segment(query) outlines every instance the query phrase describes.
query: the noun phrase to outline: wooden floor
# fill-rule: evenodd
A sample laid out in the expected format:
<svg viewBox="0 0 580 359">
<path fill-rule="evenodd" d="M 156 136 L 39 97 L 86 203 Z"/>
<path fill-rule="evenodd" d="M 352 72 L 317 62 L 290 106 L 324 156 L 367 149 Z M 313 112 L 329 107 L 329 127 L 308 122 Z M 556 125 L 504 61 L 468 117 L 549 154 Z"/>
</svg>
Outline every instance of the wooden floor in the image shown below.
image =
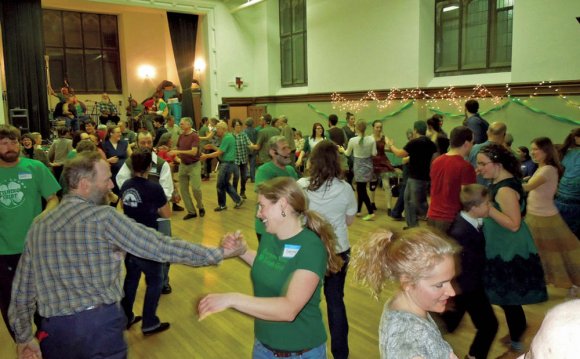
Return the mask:
<svg viewBox="0 0 580 359">
<path fill-rule="evenodd" d="M 248 267 L 239 259 L 229 259 L 217 267 L 195 268 L 179 265 L 172 266 L 170 274 L 173 293 L 161 297 L 158 312 L 160 319 L 171 323 L 171 328 L 166 332 L 145 338 L 141 333 L 139 325 L 135 325 L 126 335 L 129 346 L 129 358 L 149 358 L 153 359 L 190 358 L 212 359 L 217 358 L 250 358 L 253 341 L 253 323 L 252 318 L 231 310 L 210 316 L 202 322 L 198 321 L 196 304 L 204 294 L 214 292 L 233 292 L 252 293 Z M 258 247 L 254 232 L 255 196 L 252 183 L 248 183 L 248 199 L 241 209 L 235 210 L 229 197 L 227 211 L 217 213 L 212 210 L 217 204 L 214 174 L 209 182 L 203 182 L 204 203 L 207 211 L 206 217 L 182 221 L 184 212 L 173 213 L 172 227 L 174 235 L 185 240 L 210 246 L 217 246 L 223 233 L 241 229 L 252 248 Z M 368 290 L 355 284 L 349 276 L 347 280 L 345 296 L 350 328 L 349 339 L 351 358 L 357 359 L 378 358 L 378 324 L 384 303 L 396 288 L 392 285 L 376 302 L 369 294 Z M 377 192 L 377 203 L 378 211 L 374 221 L 365 222 L 357 218 L 349 230 L 351 245 L 366 240 L 369 232 L 383 225 L 403 226 L 403 222 L 392 222 L 386 214 L 385 199 L 382 192 Z M 549 287 L 550 301 L 541 304 L 525 306 L 529 328 L 525 340 L 527 344 L 536 332 L 547 310 L 566 299 L 566 290 Z M 461 359 L 466 355 L 475 331 L 467 316 L 455 333 L 445 336 Z M 15 348 L 4 326 L 0 324 L 0 358 L 15 358 Z M 489 357 L 494 359 L 506 349 L 496 340 L 508 333 L 502 310 L 495 307 L 500 326 L 499 332 Z M 138 313 L 141 309 L 145 285 L 142 280 L 134 309 Z M 325 304 L 323 295 L 322 309 L 325 316 Z"/>
</svg>

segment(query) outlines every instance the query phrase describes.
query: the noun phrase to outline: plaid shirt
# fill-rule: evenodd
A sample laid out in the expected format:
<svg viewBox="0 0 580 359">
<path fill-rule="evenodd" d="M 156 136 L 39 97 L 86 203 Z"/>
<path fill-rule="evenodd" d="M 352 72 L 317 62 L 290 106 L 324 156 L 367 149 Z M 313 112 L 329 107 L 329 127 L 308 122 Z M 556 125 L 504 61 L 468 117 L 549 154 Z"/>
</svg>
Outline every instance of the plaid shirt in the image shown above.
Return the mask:
<svg viewBox="0 0 580 359">
<path fill-rule="evenodd" d="M 105 112 L 108 112 L 109 115 L 115 115 L 117 114 L 117 110 L 115 105 L 111 102 L 101 102 L 97 103 L 99 111 L 101 114 Z"/>
<path fill-rule="evenodd" d="M 234 162 L 236 165 L 245 164 L 249 161 L 248 160 L 249 147 L 250 142 L 249 138 L 245 132 L 241 132 L 238 134 L 234 134 L 236 141 L 236 157 Z"/>
<path fill-rule="evenodd" d="M 122 286 L 122 274 L 125 252 L 129 252 L 143 258 L 161 262 L 183 263 L 194 266 L 217 264 L 223 259 L 223 250 L 219 248 L 208 248 L 181 240 L 174 240 L 127 217 L 109 206 L 99 206 L 79 196 L 66 195 L 59 206 L 33 225 L 28 233 L 25 249 L 17 269 L 12 290 L 12 300 L 9 311 L 10 324 L 15 333 L 17 343 L 25 343 L 33 338 L 31 319 L 37 306 L 40 315 L 45 318 L 75 314 L 95 306 L 119 302 L 123 295 Z"/>
</svg>

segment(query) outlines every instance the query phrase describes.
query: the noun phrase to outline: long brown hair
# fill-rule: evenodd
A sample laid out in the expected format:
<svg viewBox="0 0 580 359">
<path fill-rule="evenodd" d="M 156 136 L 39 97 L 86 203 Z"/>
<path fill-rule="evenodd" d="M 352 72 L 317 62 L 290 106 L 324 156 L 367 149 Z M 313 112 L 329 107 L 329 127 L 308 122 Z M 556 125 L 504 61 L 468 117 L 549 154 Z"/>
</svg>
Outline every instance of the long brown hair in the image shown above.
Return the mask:
<svg viewBox="0 0 580 359">
<path fill-rule="evenodd" d="M 311 165 L 310 170 L 310 182 L 307 189 L 310 191 L 315 191 L 325 184 L 330 185 L 330 181 L 334 178 L 340 178 L 342 171 L 340 167 L 340 163 L 338 157 L 339 156 L 336 144 L 329 140 L 322 140 L 314 149 L 310 157 L 310 161 Z"/>
<path fill-rule="evenodd" d="M 532 140 L 532 141 L 539 149 L 545 153 L 546 157 L 545 164 L 553 166 L 557 169 L 558 173 L 558 177 L 561 178 L 563 174 L 563 168 L 560 162 L 558 154 L 550 138 L 546 137 L 539 137 Z"/>
<path fill-rule="evenodd" d="M 273 203 L 279 202 L 277 201 L 284 197 L 297 216 L 304 216 L 306 227 L 316 233 L 322 241 L 328 255 L 327 268 L 327 272 L 334 273 L 338 272 L 341 268 L 343 264 L 342 258 L 335 253 L 335 248 L 336 236 L 333 228 L 321 215 L 314 211 L 308 210 L 306 195 L 293 178 L 287 177 L 278 177 L 262 183 L 258 186 L 258 193 Z"/>
<path fill-rule="evenodd" d="M 566 154 L 569 149 L 577 147 L 575 140 L 575 137 L 580 137 L 580 127 L 573 129 L 570 133 L 566 138 L 564 142 L 558 151 L 560 156 L 561 161 Z"/>
</svg>

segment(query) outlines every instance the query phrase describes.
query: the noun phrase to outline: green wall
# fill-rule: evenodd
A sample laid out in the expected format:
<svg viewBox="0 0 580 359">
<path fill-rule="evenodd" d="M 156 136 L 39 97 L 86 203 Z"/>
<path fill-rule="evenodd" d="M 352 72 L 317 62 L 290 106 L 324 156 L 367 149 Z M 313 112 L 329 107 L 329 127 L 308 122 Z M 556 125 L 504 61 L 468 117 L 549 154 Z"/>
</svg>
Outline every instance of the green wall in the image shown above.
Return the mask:
<svg viewBox="0 0 580 359">
<path fill-rule="evenodd" d="M 528 146 L 533 137 L 548 136 L 556 143 L 561 143 L 571 130 L 579 125 L 554 119 L 546 115 L 534 113 L 529 108 L 511 102 L 507 107 L 490 112 L 484 116 L 490 123 L 496 121 L 506 122 L 509 131 L 514 137 L 514 146 L 524 145 Z M 340 120 L 344 122 L 345 112 L 333 108 L 331 102 L 318 102 L 314 103 L 268 104 L 267 111 L 274 116 L 284 115 L 288 117 L 290 126 L 302 131 L 304 135 L 309 135 L 312 131 L 313 122 L 321 122 L 327 129 L 328 119 L 316 111 L 327 114 L 336 113 Z M 386 135 L 394 139 L 396 144 L 402 145 L 406 142 L 405 131 L 413 126 L 413 122 L 420 119 L 425 120 L 434 114 L 428 109 L 438 105 L 441 112 L 459 114 L 463 111 L 449 106 L 447 102 L 442 102 L 427 104 L 423 101 L 416 101 L 413 105 L 392 117 L 384 120 L 384 130 Z M 580 123 L 580 109 L 572 103 L 580 104 L 580 96 L 568 97 L 569 103 L 557 96 L 550 97 L 520 98 L 527 105 L 534 109 L 569 119 Z M 377 119 L 381 119 L 394 112 L 398 112 L 406 104 L 396 101 L 383 111 L 379 111 L 372 101 L 368 107 L 355 114 L 357 118 L 361 118 L 371 122 Z M 444 116 L 444 130 L 449 133 L 452 128 L 462 123 L 463 117 Z M 504 103 L 508 100 L 503 98 L 499 105 L 495 104 L 489 99 L 480 99 L 480 112 L 485 112 Z"/>
</svg>

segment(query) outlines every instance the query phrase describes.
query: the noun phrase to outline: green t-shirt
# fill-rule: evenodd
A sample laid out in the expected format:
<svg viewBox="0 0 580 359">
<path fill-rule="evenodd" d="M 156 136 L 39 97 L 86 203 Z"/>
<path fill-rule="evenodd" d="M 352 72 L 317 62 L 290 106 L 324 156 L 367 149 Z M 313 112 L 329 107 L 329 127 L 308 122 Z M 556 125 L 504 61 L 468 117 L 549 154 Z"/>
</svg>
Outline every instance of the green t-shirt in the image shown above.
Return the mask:
<svg viewBox="0 0 580 359">
<path fill-rule="evenodd" d="M 274 162 L 270 161 L 258 167 L 255 178 L 254 190 L 257 192 L 258 187 L 261 183 L 277 177 L 292 177 L 297 180 L 299 177 L 296 171 L 292 166 L 288 165 L 283 169 L 280 168 L 274 164 Z M 259 220 L 256 215 L 255 220 L 255 227 L 256 233 L 261 234 L 266 233 L 264 225 L 260 219 Z M 257 214 L 257 207 L 256 212 Z"/>
<path fill-rule="evenodd" d="M 227 162 L 234 162 L 236 155 L 236 146 L 235 137 L 230 133 L 226 133 L 223 137 L 219 149 L 223 152 L 220 157 L 220 161 Z"/>
<path fill-rule="evenodd" d="M 254 327 L 256 339 L 274 349 L 286 351 L 295 351 L 314 348 L 326 342 L 326 333 L 320 308 L 321 291 L 327 264 L 327 253 L 321 240 L 314 232 L 305 228 L 294 237 L 284 240 L 280 240 L 272 234 L 266 234 L 262 237 L 258 251 L 252 267 L 251 274 L 255 296 L 267 298 L 284 296 L 293 274 L 298 269 L 308 270 L 318 275 L 320 280 L 314 293 L 293 322 L 278 322 L 255 319 Z"/>
<path fill-rule="evenodd" d="M 0 169 L 0 255 L 21 254 L 24 247 L 25 238 L 34 218 L 42 211 L 41 197 L 47 198 L 60 190 L 59 184 L 46 166 L 39 161 L 21 157 L 18 164 L 13 167 L 5 167 Z"/>
</svg>

